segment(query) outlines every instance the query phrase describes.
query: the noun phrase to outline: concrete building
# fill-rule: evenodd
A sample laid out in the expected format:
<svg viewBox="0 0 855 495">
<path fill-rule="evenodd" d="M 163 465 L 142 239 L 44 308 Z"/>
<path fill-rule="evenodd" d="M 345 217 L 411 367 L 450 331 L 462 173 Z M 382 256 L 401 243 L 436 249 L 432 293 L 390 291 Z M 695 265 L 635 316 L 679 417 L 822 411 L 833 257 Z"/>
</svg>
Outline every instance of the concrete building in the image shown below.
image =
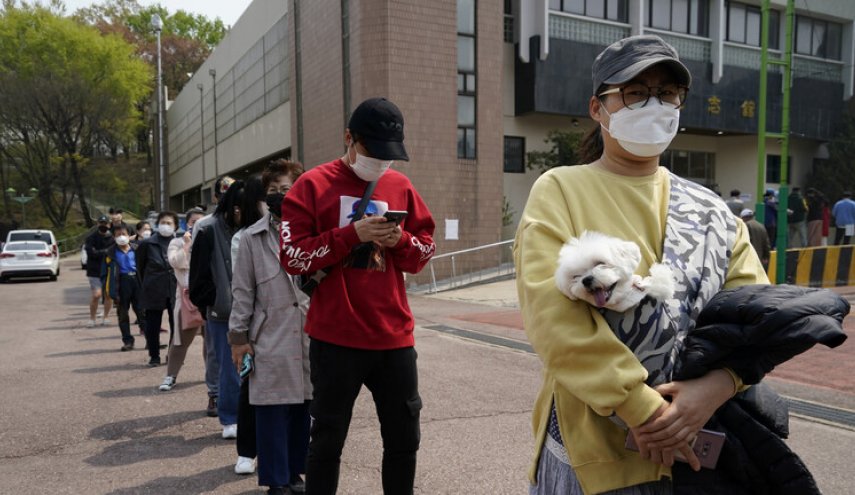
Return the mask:
<svg viewBox="0 0 855 495">
<path fill-rule="evenodd" d="M 721 0 L 435 0 L 289 1 L 255 0 L 170 107 L 168 114 L 169 193 L 172 207 L 182 209 L 198 202 L 215 176 L 227 173 L 239 176 L 258 169 L 271 158 L 287 156 L 311 166 L 334 159 L 344 152 L 343 130 L 350 112 L 364 98 L 382 95 L 397 103 L 405 115 L 406 145 L 412 161 L 394 166 L 409 176 L 426 200 L 437 220 L 438 253 L 475 247 L 509 238 L 538 172 L 526 169 L 526 152 L 550 148 L 544 141 L 551 130 L 589 130 L 590 66 L 596 54 L 606 45 L 630 34 L 655 33 L 676 47 L 695 79 L 681 118 L 682 128 L 662 162 L 676 173 L 725 192 L 735 187 L 751 195 L 757 188 L 757 101 L 759 90 L 760 0 L 731 1 Z M 832 137 L 835 123 L 853 92 L 855 2 L 813 0 L 809 10 L 797 1 L 791 120 L 791 183 L 801 184 L 816 160 L 826 159 L 825 143 Z M 780 130 L 781 69 L 775 65 L 769 71 L 768 130 Z M 785 0 L 773 0 L 771 58 L 781 57 L 784 44 Z M 780 145 L 773 138 L 767 142 L 768 168 L 765 184 L 773 188 L 779 180 Z M 503 227 L 504 204 L 511 223 Z"/>
</svg>

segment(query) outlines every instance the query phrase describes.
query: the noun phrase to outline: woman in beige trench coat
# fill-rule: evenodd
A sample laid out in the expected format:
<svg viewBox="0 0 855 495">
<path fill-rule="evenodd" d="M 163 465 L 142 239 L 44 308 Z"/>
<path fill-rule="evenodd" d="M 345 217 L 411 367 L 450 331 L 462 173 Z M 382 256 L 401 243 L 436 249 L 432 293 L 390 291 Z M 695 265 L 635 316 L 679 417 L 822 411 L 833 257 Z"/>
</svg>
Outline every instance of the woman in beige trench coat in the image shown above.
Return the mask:
<svg viewBox="0 0 855 495">
<path fill-rule="evenodd" d="M 284 272 L 279 263 L 279 202 L 303 168 L 292 162 L 277 160 L 270 165 L 261 177 L 267 194 L 266 202 L 272 209 L 243 233 L 233 269 L 232 290 L 232 307 L 229 324 L 229 338 L 235 363 L 239 367 L 244 354 L 253 354 L 254 370 L 249 376 L 249 403 L 255 406 L 259 485 L 271 487 L 269 493 L 285 493 L 285 487 L 298 492 L 303 482 L 298 475 L 305 471 L 309 426 L 308 404 L 312 396 L 308 356 L 309 339 L 303 330 L 309 299 L 299 290 L 293 278 Z"/>
</svg>

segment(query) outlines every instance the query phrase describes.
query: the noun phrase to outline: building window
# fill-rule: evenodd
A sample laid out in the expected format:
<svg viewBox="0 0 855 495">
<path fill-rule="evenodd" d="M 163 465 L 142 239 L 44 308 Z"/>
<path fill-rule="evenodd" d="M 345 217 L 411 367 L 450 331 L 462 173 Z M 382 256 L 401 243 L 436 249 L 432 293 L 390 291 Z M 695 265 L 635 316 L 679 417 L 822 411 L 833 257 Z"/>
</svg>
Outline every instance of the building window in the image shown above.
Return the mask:
<svg viewBox="0 0 855 495">
<path fill-rule="evenodd" d="M 726 2 L 727 20 L 726 40 L 753 46 L 761 46 L 761 37 L 762 17 L 760 8 L 755 6 L 743 4 L 738 2 Z M 770 9 L 769 14 L 769 48 L 777 50 L 780 46 L 779 39 L 780 15 L 778 11 Z"/>
<path fill-rule="evenodd" d="M 458 57 L 457 90 L 457 158 L 476 159 L 476 77 L 477 73 L 476 40 L 476 0 L 457 0 L 457 53 Z"/>
<path fill-rule="evenodd" d="M 628 0 L 549 0 L 549 8 L 553 10 L 597 18 L 611 20 L 624 23 L 628 22 Z"/>
<path fill-rule="evenodd" d="M 660 164 L 671 170 L 674 174 L 702 185 L 711 189 L 715 186 L 715 156 L 713 153 L 679 150 L 667 150 L 660 156 Z"/>
<path fill-rule="evenodd" d="M 525 137 L 504 136 L 504 166 L 503 171 L 506 173 L 525 173 L 525 164 L 524 160 L 525 152 Z"/>
<path fill-rule="evenodd" d="M 797 15 L 795 33 L 795 53 L 834 60 L 841 60 L 842 36 L 842 25 L 837 23 L 819 20 Z"/>
<path fill-rule="evenodd" d="M 645 25 L 653 28 L 705 37 L 708 37 L 709 11 L 708 0 L 651 0 L 644 3 L 645 9 Z"/>
<path fill-rule="evenodd" d="M 778 155 L 767 155 L 766 172 L 766 183 L 775 184 L 781 184 L 781 157 Z M 788 167 L 787 179 L 787 183 L 790 183 L 790 180 L 792 167 Z"/>
</svg>

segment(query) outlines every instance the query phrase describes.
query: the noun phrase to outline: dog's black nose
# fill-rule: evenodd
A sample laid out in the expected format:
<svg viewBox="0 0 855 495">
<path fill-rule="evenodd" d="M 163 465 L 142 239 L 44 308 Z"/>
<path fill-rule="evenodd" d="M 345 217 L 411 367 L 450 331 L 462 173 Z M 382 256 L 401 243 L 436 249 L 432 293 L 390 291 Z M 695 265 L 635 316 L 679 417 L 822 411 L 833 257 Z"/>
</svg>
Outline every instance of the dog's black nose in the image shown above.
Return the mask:
<svg viewBox="0 0 855 495">
<path fill-rule="evenodd" d="M 587 288 L 590 288 L 594 280 L 593 276 L 590 275 L 585 277 L 582 280 L 583 286 Z"/>
</svg>

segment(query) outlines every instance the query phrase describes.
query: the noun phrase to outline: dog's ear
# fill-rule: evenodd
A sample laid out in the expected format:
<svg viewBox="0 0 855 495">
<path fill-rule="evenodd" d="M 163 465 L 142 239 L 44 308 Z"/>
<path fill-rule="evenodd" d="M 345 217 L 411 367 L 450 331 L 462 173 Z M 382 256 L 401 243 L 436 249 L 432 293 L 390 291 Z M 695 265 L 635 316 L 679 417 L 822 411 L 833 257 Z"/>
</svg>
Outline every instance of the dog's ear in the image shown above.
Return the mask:
<svg viewBox="0 0 855 495">
<path fill-rule="evenodd" d="M 635 243 L 627 241 L 626 240 L 613 248 L 617 259 L 623 260 L 626 264 L 625 266 L 630 267 L 632 272 L 638 266 L 641 260 L 640 248 Z"/>
</svg>

